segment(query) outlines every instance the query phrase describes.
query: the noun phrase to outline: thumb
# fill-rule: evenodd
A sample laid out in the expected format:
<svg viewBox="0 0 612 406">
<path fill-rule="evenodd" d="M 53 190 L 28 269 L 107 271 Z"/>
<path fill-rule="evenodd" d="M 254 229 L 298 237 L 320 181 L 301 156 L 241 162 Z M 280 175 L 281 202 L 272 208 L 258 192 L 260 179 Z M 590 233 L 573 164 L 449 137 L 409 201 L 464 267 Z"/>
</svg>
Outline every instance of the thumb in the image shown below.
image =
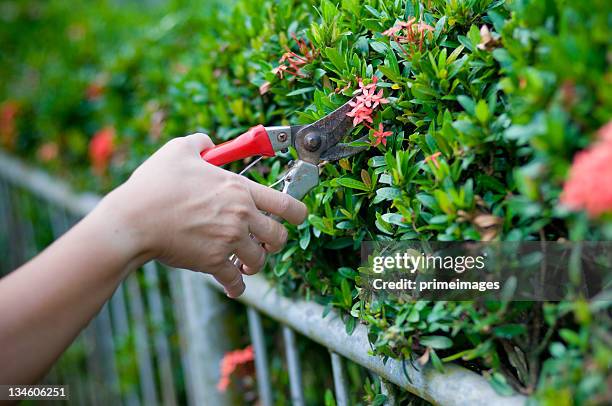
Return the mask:
<svg viewBox="0 0 612 406">
<path fill-rule="evenodd" d="M 199 153 L 207 149 L 214 147 L 214 143 L 211 140 L 207 134 L 201 133 L 195 133 L 184 137 L 185 142 L 187 143 Z"/>
</svg>

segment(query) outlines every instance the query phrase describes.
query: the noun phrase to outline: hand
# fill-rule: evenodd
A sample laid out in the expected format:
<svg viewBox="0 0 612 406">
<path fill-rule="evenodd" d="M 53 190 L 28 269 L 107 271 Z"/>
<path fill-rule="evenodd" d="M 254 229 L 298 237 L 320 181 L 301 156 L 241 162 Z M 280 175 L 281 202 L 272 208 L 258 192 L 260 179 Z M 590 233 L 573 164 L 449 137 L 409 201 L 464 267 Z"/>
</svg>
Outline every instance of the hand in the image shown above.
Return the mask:
<svg viewBox="0 0 612 406">
<path fill-rule="evenodd" d="M 308 212 L 303 203 L 285 194 L 204 162 L 199 155 L 201 151 L 214 145 L 205 134 L 194 134 L 189 136 L 173 139 L 154 154 L 133 173 L 129 180 L 107 196 L 101 204 L 102 209 L 119 217 L 129 234 L 128 239 L 139 256 L 145 260 L 156 259 L 172 267 L 183 268 L 212 274 L 224 287 L 228 296 L 236 297 L 243 293 L 245 287 L 241 272 L 227 259 L 235 253 L 244 265 L 242 271 L 246 274 L 255 274 L 264 265 L 266 252 L 276 252 L 286 244 L 287 231 L 283 225 L 265 215 L 261 211 L 272 213 L 294 224 L 303 222 Z M 249 234 L 253 234 L 264 246 L 252 239 Z"/>
</svg>

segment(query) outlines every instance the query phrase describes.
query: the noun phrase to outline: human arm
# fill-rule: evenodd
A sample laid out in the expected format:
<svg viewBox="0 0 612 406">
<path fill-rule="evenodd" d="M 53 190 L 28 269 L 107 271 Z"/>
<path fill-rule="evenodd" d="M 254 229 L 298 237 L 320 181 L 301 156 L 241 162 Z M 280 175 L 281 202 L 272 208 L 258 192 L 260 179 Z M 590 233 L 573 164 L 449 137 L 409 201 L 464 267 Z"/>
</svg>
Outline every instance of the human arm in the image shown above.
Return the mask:
<svg viewBox="0 0 612 406">
<path fill-rule="evenodd" d="M 277 251 L 284 245 L 287 234 L 284 226 L 259 212 L 268 211 L 296 224 L 302 222 L 307 212 L 303 204 L 288 196 L 206 163 L 200 159 L 199 152 L 213 145 L 208 138 L 200 133 L 171 141 L 140 166 L 128 181 L 106 196 L 90 214 L 42 253 L 0 281 L 0 384 L 26 384 L 38 381 L 112 294 L 118 285 L 130 272 L 151 259 L 157 259 L 171 266 L 209 273 L 223 284 L 229 296 L 238 297 L 244 289 L 241 273 L 227 259 L 234 252 L 245 265 L 243 272 L 249 274 L 257 272 L 264 263 L 266 251 Z M 265 244 L 266 250 L 250 238 L 249 233 Z"/>
</svg>

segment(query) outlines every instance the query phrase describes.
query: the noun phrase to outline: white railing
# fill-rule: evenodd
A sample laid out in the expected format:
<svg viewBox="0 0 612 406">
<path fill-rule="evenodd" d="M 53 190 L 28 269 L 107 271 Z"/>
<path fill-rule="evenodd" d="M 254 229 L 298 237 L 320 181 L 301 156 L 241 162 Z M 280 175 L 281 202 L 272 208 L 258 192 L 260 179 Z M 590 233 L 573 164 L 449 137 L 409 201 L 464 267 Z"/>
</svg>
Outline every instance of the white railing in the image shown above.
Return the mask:
<svg viewBox="0 0 612 406">
<path fill-rule="evenodd" d="M 71 351 L 80 351 L 86 361 L 87 377 L 70 369 L 70 361 L 58 364 L 48 379 L 69 383 L 76 403 L 99 404 L 154 405 L 158 404 L 173 405 L 185 402 L 191 405 L 218 405 L 231 404 L 231 398 L 216 389 L 220 360 L 227 347 L 227 327 L 225 314 L 228 300 L 214 291 L 220 288 L 212 278 L 186 271 L 166 270 L 160 273 L 158 264 L 148 263 L 141 272 L 129 276 L 73 345 Z M 349 391 L 344 369 L 344 358 L 349 359 L 381 377 L 382 389 L 392 405 L 395 385 L 435 404 L 446 405 L 518 405 L 526 402 L 523 396 L 502 397 L 496 393 L 482 376 L 457 365 L 447 364 L 443 374 L 427 366 L 417 369 L 412 363 L 372 356 L 365 326 L 359 325 L 351 335 L 346 334 L 344 324 L 335 312 L 323 317 L 323 307 L 315 303 L 289 299 L 276 293 L 272 285 L 261 276 L 246 277 L 246 291 L 239 301 L 246 305 L 250 334 L 255 353 L 257 385 L 261 404 L 267 406 L 274 404 L 261 313 L 279 322 L 282 328 L 292 405 L 304 405 L 299 354 L 296 345 L 295 331 L 329 349 L 337 405 L 349 405 Z M 36 228 L 27 216 L 17 216 L 22 203 L 35 197 L 35 204 L 47 207 L 55 239 L 75 221 L 88 213 L 100 200 L 94 194 L 75 194 L 67 184 L 41 171 L 33 169 L 0 151 L 0 218 L 4 235 L 0 237 L 0 245 L 8 248 L 5 258 L 8 268 L 15 267 L 36 252 L 34 241 Z M 137 367 L 137 384 L 126 385 L 116 363 L 118 354 L 128 348 L 134 348 Z M 177 334 L 160 329 L 169 324 L 178 331 L 178 354 L 173 353 L 168 335 Z M 182 372 L 186 399 L 179 399 L 177 377 Z"/>
</svg>

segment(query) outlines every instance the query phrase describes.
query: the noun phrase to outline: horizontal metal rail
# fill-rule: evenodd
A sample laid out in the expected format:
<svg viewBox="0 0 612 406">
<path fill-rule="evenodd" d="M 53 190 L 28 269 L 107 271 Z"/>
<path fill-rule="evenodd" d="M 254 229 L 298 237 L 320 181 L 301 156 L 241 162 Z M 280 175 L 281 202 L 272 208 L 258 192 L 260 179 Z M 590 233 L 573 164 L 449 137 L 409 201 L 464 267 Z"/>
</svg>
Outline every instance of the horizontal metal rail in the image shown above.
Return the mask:
<svg viewBox="0 0 612 406">
<path fill-rule="evenodd" d="M 484 377 L 455 364 L 446 364 L 444 374 L 428 366 L 417 369 L 412 364 L 389 358 L 385 363 L 381 357 L 371 355 L 366 326 L 359 324 L 351 335 L 346 334 L 344 324 L 339 315 L 332 311 L 326 318 L 322 317 L 324 308 L 316 303 L 286 298 L 276 293 L 275 288 L 262 276 L 257 275 L 246 278 L 246 291 L 238 300 L 329 349 L 335 369 L 342 370 L 339 354 L 377 374 L 384 379 L 435 404 L 446 405 L 518 405 L 526 403 L 526 398 L 519 395 L 505 397 L 496 393 Z M 91 194 L 75 194 L 65 182 L 54 178 L 39 170 L 33 169 L 0 151 L 0 175 L 9 182 L 28 190 L 77 216 L 83 216 L 93 209 L 99 201 L 99 197 Z M 264 404 L 270 400 L 269 388 L 265 388 L 262 392 Z M 204 276 L 209 283 L 217 289 L 222 289 L 210 276 Z M 334 374 L 337 382 L 342 381 L 341 375 Z M 336 393 L 341 393 L 346 388 L 336 388 Z M 250 318 L 254 318 L 254 314 L 249 308 Z"/>
</svg>

